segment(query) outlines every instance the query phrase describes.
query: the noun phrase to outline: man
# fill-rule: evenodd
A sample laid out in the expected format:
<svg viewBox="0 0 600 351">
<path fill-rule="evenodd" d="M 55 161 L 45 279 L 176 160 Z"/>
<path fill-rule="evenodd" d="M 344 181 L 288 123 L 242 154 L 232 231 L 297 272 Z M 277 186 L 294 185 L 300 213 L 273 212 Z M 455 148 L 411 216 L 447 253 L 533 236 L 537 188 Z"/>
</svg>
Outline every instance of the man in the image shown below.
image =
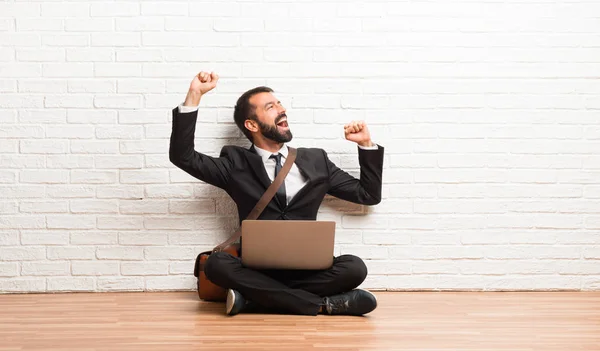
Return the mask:
<svg viewBox="0 0 600 351">
<path fill-rule="evenodd" d="M 202 96 L 216 87 L 219 77 L 215 72 L 200 72 L 192 81 L 184 103 L 173 110 L 173 122 L 169 154 L 171 162 L 197 179 L 225 190 L 236 203 L 240 221 L 246 218 L 274 178 L 276 170 L 282 166 L 288 153 L 286 143 L 293 139 L 285 109 L 269 87 L 260 87 L 247 91 L 238 99 L 234 112 L 234 121 L 253 145 L 249 148 L 224 146 L 219 157 L 213 157 L 194 151 L 194 140 L 197 110 Z M 250 310 L 253 306 L 284 313 L 305 315 L 330 314 L 363 315 L 375 309 L 377 305 L 376 297 L 367 290 L 355 289 L 366 279 L 367 269 L 362 259 L 352 255 L 335 256 L 332 268 L 324 270 L 256 270 L 243 266 L 240 258 L 224 252 L 210 254 L 204 269 L 207 278 L 227 290 L 226 314 L 231 315 Z M 353 122 L 344 126 L 345 138 L 358 144 L 360 179 L 356 179 L 332 163 L 324 150 L 315 148 L 297 148 L 297 157 L 284 183 L 259 218 L 267 220 L 316 220 L 319 207 L 326 193 L 357 204 L 374 205 L 381 201 L 382 172 L 384 148 L 372 143 L 368 129 L 364 122 Z"/>
</svg>

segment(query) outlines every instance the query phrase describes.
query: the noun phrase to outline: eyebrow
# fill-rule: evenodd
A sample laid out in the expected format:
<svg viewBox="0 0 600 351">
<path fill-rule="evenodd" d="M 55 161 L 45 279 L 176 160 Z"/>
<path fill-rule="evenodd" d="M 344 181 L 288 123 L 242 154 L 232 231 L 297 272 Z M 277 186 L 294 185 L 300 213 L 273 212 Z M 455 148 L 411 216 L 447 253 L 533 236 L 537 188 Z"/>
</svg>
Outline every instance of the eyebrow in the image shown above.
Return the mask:
<svg viewBox="0 0 600 351">
<path fill-rule="evenodd" d="M 263 108 L 267 108 L 269 104 L 274 104 L 274 102 L 269 102 L 265 104 Z M 277 101 L 277 103 L 281 103 L 281 101 Z"/>
</svg>

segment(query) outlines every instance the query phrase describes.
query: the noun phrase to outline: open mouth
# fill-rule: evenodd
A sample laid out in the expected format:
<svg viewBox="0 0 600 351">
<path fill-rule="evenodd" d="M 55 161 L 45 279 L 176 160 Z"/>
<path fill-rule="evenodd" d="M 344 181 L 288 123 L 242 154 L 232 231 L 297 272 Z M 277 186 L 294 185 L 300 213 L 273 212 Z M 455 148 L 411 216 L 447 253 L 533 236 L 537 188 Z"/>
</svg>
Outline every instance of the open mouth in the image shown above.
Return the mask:
<svg viewBox="0 0 600 351">
<path fill-rule="evenodd" d="M 287 128 L 289 127 L 287 121 L 288 120 L 284 120 L 277 123 L 277 125 L 278 127 Z"/>
</svg>

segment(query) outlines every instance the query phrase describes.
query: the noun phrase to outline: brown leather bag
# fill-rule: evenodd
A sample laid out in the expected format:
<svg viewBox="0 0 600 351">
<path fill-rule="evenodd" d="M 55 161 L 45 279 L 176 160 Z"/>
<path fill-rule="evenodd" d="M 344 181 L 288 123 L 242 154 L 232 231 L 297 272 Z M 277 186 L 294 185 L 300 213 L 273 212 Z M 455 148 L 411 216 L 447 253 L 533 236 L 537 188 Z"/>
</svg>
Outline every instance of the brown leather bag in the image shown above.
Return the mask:
<svg viewBox="0 0 600 351">
<path fill-rule="evenodd" d="M 196 258 L 194 270 L 194 276 L 197 277 L 197 287 L 199 298 L 206 301 L 225 301 L 226 297 L 226 289 L 215 284 L 207 278 L 204 272 L 204 267 L 210 255 L 216 252 L 225 252 L 237 257 L 239 257 L 239 244 L 233 244 L 242 236 L 241 227 L 236 230 L 236 231 L 228 240 L 216 246 L 213 250 L 200 253 Z M 278 188 L 280 187 L 293 164 L 295 160 L 297 151 L 294 148 L 288 147 L 288 156 L 280 172 L 252 210 L 246 219 L 251 220 L 257 219 L 276 193 Z"/>
</svg>

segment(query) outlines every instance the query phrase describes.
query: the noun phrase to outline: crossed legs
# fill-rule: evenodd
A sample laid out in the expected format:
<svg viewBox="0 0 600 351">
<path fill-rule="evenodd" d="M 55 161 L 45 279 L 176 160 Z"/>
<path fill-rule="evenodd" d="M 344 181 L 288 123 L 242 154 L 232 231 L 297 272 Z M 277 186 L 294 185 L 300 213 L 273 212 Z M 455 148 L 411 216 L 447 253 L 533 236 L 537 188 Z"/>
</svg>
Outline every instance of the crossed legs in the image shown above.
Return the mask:
<svg viewBox="0 0 600 351">
<path fill-rule="evenodd" d="M 224 252 L 218 252 L 210 255 L 205 266 L 205 274 L 212 282 L 224 288 L 236 290 L 248 300 L 253 302 L 266 309 L 287 313 L 305 315 L 317 315 L 324 304 L 324 298 L 348 292 L 360 285 L 367 276 L 367 269 L 363 261 L 358 257 L 351 255 L 344 255 L 335 257 L 331 268 L 324 270 L 253 270 L 242 265 L 241 259 Z"/>
</svg>

